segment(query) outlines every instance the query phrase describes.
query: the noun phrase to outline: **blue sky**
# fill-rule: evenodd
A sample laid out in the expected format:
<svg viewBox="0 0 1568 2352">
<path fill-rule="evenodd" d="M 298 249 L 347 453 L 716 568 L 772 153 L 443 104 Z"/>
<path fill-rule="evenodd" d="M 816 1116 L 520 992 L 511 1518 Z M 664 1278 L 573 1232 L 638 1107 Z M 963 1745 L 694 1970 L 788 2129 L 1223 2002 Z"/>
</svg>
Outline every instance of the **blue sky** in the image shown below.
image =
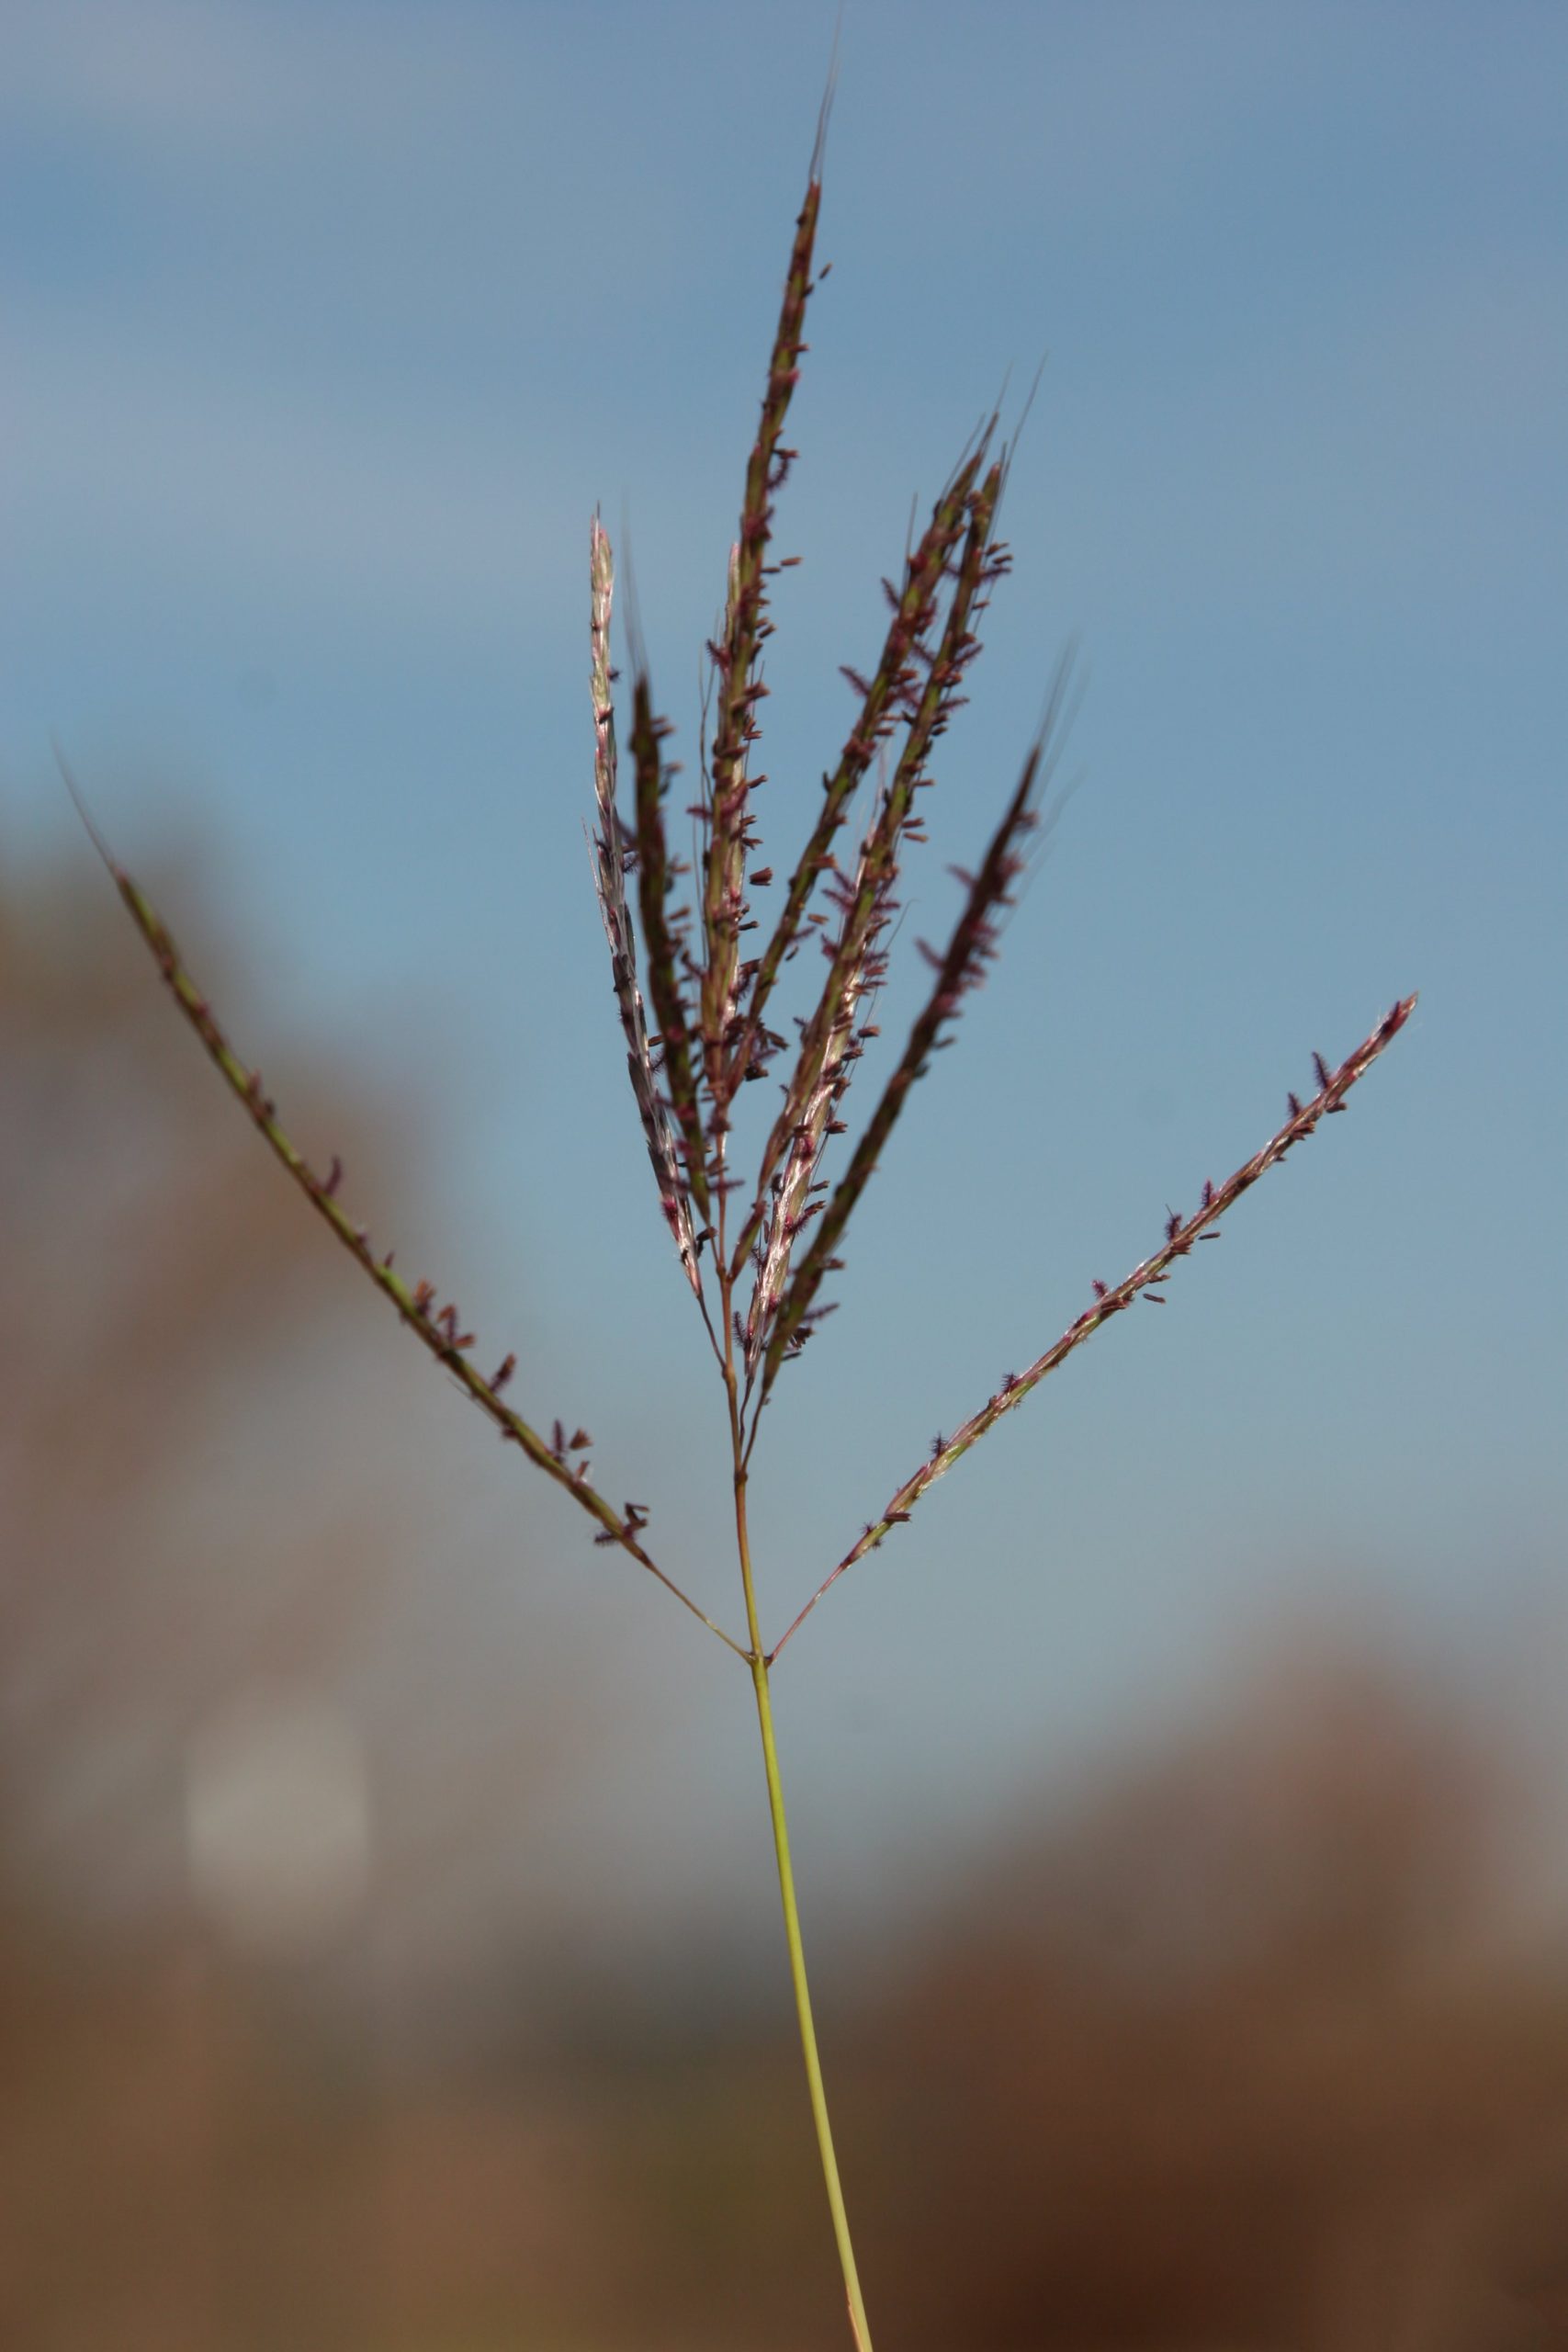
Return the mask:
<svg viewBox="0 0 1568 2352">
<path fill-rule="evenodd" d="M 866 661 L 908 522 L 1000 387 L 1047 367 L 1009 488 L 1016 562 L 948 756 L 908 930 L 937 929 L 1014 773 L 1062 642 L 1077 636 L 1090 682 L 1066 765 L 1080 779 L 987 990 L 909 1116 L 841 1282 L 842 1308 L 780 1399 L 760 1478 L 766 1618 L 776 1627 L 927 1445 L 1155 1242 L 1164 1216 L 1264 1140 L 1318 1048 L 1336 1060 L 1409 988 L 1421 1011 L 1341 1121 L 1245 1203 L 1161 1314 L 1117 1325 L 962 1467 L 802 1636 L 780 1705 L 823 1851 L 963 1816 L 1013 1780 L 1156 1714 L 1272 1624 L 1350 1614 L 1438 1657 L 1562 1643 L 1563 726 L 1568 375 L 1564 17 L 1540 6 L 852 6 L 845 11 L 812 332 L 781 539 L 805 559 L 777 596 L 765 822 L 785 864 L 849 712 L 837 664 Z M 191 949 L 221 937 L 242 975 L 229 1024 L 287 1102 L 289 1043 L 311 1038 L 430 1108 L 419 1249 L 501 1349 L 523 1337 L 523 1409 L 588 1418 L 608 1488 L 651 1500 L 670 1562 L 729 1610 L 716 1389 L 648 1185 L 587 875 L 586 531 L 594 503 L 631 550 L 660 691 L 693 758 L 699 650 L 711 624 L 836 14 L 829 6 L 216 6 L 216 0 L 6 0 L 0 243 L 7 317 L 0 809 L 7 856 L 74 850 L 48 744 L 58 729 L 129 864 L 202 843 L 201 891 L 166 912 Z M 525 1496 L 506 1583 L 566 1573 L 620 1603 L 685 1714 L 707 1708 L 716 1669 L 547 1496 Z M 711 1735 L 672 1719 L 658 1770 L 691 1781 L 737 1730 L 720 1707 Z"/>
</svg>

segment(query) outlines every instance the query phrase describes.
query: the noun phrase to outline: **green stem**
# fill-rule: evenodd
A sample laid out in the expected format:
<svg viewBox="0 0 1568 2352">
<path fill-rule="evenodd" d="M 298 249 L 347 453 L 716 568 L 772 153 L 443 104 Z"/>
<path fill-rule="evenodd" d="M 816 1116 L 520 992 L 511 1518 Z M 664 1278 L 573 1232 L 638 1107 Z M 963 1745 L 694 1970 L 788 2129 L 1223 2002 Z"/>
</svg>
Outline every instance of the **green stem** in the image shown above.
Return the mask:
<svg viewBox="0 0 1568 2352">
<path fill-rule="evenodd" d="M 759 1652 L 754 1652 L 751 1663 L 765 1767 L 788 1953 L 806 2072 L 822 2170 L 844 2284 L 851 2326 L 858 2352 L 871 2352 L 871 2338 L 858 2278 L 849 2223 L 836 2159 L 812 2013 L 789 1847 L 786 1817 L 773 1730 L 767 1665 Z"/>
<path fill-rule="evenodd" d="M 844 2285 L 850 2323 L 857 2352 L 873 2352 L 835 2151 L 813 2018 L 789 1844 L 786 1815 L 773 1720 L 768 1666 L 760 1635 L 750 1554 L 746 1503 L 747 1476 L 742 1460 L 732 1360 L 727 1370 L 736 1454 L 735 1495 L 737 1535 L 751 1651 L 749 1661 L 754 1684 L 788 1955 L 806 2074 L 821 2166 Z"/>
</svg>

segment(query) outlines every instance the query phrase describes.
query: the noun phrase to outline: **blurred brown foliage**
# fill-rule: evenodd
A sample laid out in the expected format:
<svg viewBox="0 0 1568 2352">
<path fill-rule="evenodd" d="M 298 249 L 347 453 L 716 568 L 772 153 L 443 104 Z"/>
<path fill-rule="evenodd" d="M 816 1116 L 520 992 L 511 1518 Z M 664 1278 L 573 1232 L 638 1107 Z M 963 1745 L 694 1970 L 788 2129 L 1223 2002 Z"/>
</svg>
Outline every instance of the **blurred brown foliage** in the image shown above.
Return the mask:
<svg viewBox="0 0 1568 2352">
<path fill-rule="evenodd" d="M 906 2175 L 893 2214 L 906 2245 L 964 2247 L 964 2281 L 942 2261 L 911 2270 L 902 2333 L 914 2343 L 1284 2346 L 1481 2352 L 1568 2343 L 1568 2007 L 1559 1977 L 1513 1931 L 1508 1827 L 1517 1792 L 1477 1725 L 1402 1679 L 1331 1650 L 1268 1673 L 1224 1718 L 1138 1765 L 1049 1839 L 1021 1840 L 965 1905 L 969 1922 L 903 2007 L 894 2032 L 920 2053 L 897 2109 L 905 2145 L 919 2132 L 929 2158 Z"/>
<path fill-rule="evenodd" d="M 0 2342 L 21 2352 L 499 2351 L 503 2347 L 836 2344 L 842 2320 L 779 1969 L 776 2028 L 717 2018 L 705 1996 L 728 1956 L 689 1973 L 659 2018 L 594 2020 L 602 1986 L 586 1968 L 524 2049 L 500 2030 L 455 2062 L 400 2041 L 378 2003 L 369 1945 L 291 1962 L 235 1956 L 191 1907 L 181 1835 L 181 1770 L 190 1729 L 259 1665 L 355 1679 L 378 1641 L 395 1536 L 416 1510 L 409 1484 L 332 1480 L 320 1382 L 294 1407 L 302 1359 L 331 1371 L 340 1305 L 320 1240 L 96 904 L 54 883 L 0 898 L 0 1240 L 9 1342 L 0 1359 Z M 1540 2352 L 1568 2345 L 1568 2002 L 1560 1964 L 1512 1926 L 1519 1793 L 1496 1730 L 1410 1679 L 1333 1649 L 1292 1658 L 1201 1724 L 1001 1826 L 888 1982 L 828 1981 L 819 1996 L 869 2303 L 884 2343 L 991 2352 Z M 267 1482 L 298 1442 L 313 1485 L 285 1545 L 268 1541 Z M 337 1143 L 388 1145 L 371 1111 L 318 1075 Z"/>
</svg>

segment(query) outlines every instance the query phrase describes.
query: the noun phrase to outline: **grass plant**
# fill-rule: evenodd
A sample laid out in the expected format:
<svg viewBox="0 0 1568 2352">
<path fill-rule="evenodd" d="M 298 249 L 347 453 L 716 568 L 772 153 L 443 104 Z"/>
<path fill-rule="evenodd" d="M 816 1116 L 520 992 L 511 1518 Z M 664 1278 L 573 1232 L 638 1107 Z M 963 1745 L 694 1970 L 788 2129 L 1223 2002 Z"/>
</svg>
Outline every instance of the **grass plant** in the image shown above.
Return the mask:
<svg viewBox="0 0 1568 2352">
<path fill-rule="evenodd" d="M 774 505 L 796 453 L 784 440 L 804 345 L 822 187 L 820 130 L 792 249 L 710 665 L 691 860 L 672 848 L 670 735 L 635 628 L 631 639 L 629 802 L 620 785 L 611 633 L 615 582 L 612 545 L 596 516 L 590 531 L 590 673 L 596 810 L 592 858 L 629 1077 L 661 1211 L 709 1341 L 724 1400 L 744 1633 L 716 1623 L 651 1555 L 644 1505 L 612 1502 L 591 1477 L 586 1430 L 536 1426 L 504 1400 L 516 1358 L 481 1374 L 467 1318 L 426 1280 L 410 1283 L 340 1201 L 341 1163 L 318 1171 L 291 1143 L 259 1074 L 234 1051 L 157 911 L 83 816 L 177 1006 L 282 1167 L 413 1333 L 503 1434 L 595 1521 L 594 1542 L 622 1550 L 736 1657 L 753 1685 L 790 1970 L 809 2098 L 852 2335 L 862 2352 L 871 2345 L 816 2041 L 770 1693 L 780 1658 L 836 1581 L 908 1519 L 932 1485 L 1066 1360 L 1134 1301 L 1163 1302 L 1171 1274 L 1255 1182 L 1344 1106 L 1351 1090 L 1406 1023 L 1416 998 L 1402 998 L 1337 1067 L 1314 1056 L 1314 1085 L 1262 1148 L 1187 1213 L 1168 1212 L 1159 1245 L 1117 1283 L 1101 1283 L 1064 1333 L 941 1437 L 770 1643 L 760 1623 L 748 1514 L 749 1467 L 775 1382 L 831 1311 L 821 1294 L 908 1099 L 984 977 L 1032 854 L 1072 693 L 1066 662 L 979 863 L 959 875 L 964 899 L 944 944 L 920 947 L 931 973 L 924 1002 L 837 1173 L 834 1152 L 888 960 L 906 846 L 924 837 L 921 799 L 976 658 L 984 609 L 1010 559 L 998 529 L 1010 458 L 994 414 L 965 447 L 886 591 L 886 630 L 869 670 L 846 669 L 856 709 L 770 928 L 751 912 L 775 880 L 762 855 L 756 808 L 771 582 L 792 560 L 774 551 Z M 731 1135 L 740 1090 L 782 1069 L 782 1102 L 751 1173 L 735 1172 Z M 774 1026 L 774 1000 L 797 969 L 807 977 L 795 1040 Z"/>
</svg>

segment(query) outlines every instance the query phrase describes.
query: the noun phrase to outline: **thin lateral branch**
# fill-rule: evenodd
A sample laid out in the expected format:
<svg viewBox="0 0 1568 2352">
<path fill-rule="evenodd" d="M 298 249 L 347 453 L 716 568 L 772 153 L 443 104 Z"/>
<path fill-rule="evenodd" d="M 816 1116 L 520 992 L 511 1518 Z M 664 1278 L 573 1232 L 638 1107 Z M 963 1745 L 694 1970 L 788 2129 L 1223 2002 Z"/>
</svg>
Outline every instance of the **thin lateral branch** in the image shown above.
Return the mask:
<svg viewBox="0 0 1568 2352">
<path fill-rule="evenodd" d="M 732 1062 L 732 1084 L 749 1074 L 760 1038 L 762 1014 L 784 964 L 798 943 L 805 914 L 821 875 L 830 866 L 833 842 L 875 753 L 894 728 L 913 682 L 912 661 L 934 620 L 940 589 L 952 551 L 963 536 L 969 499 L 996 421 L 993 417 L 969 458 L 962 463 L 937 499 L 924 535 L 906 561 L 904 584 L 897 598 L 878 662 L 869 681 L 857 681 L 862 690 L 861 709 L 831 775 L 823 776 L 823 801 L 818 821 L 791 878 L 782 911 L 752 979 L 744 1026 Z"/>
<path fill-rule="evenodd" d="M 703 1293 L 687 1185 L 682 1172 L 673 1131 L 653 1070 L 642 996 L 637 984 L 636 945 L 627 901 L 622 825 L 617 810 L 617 764 L 610 654 L 610 628 L 614 593 L 614 562 L 610 542 L 596 514 L 591 526 L 591 686 L 595 738 L 595 788 L 600 827 L 592 843 L 596 891 L 611 958 L 613 984 L 627 1050 L 627 1068 L 663 1212 L 691 1284 L 700 1302 Z"/>
<path fill-rule="evenodd" d="M 718 678 L 703 898 L 705 963 L 701 991 L 701 1029 L 709 1086 L 721 1105 L 734 1087 L 726 1070 L 728 1033 L 734 1010 L 740 928 L 746 917 L 745 864 L 750 843 L 749 752 L 759 733 L 755 707 L 767 691 L 758 673 L 759 655 L 773 625 L 765 618 L 774 495 L 785 480 L 795 452 L 782 446 L 783 431 L 798 376 L 821 196 L 820 127 L 807 193 L 797 220 L 754 446 L 749 457 L 722 641 L 712 649 Z"/>
<path fill-rule="evenodd" d="M 793 1275 L 768 1340 L 759 1403 L 764 1402 L 781 1364 L 808 1336 L 815 1297 L 823 1279 L 840 1263 L 835 1253 L 916 1080 L 923 1076 L 946 1028 L 958 1017 L 965 994 L 984 982 L 985 967 L 997 952 L 997 917 L 1011 902 L 1011 888 L 1025 865 L 1024 843 L 1037 823 L 1036 805 L 1057 755 L 1071 673 L 1070 654 L 1058 666 L 1044 718 L 980 867 L 968 881 L 967 898 L 942 957 L 926 951 L 936 968 L 931 992 L 911 1028 L 907 1045 Z"/>
<path fill-rule="evenodd" d="M 639 661 L 634 685 L 634 724 L 631 742 L 636 781 L 636 830 L 639 908 L 649 989 L 663 1046 L 662 1071 L 672 1114 L 682 1142 L 689 1190 L 705 1217 L 711 1215 L 705 1135 L 698 1093 L 692 1033 L 682 987 L 679 946 L 665 905 L 673 873 L 666 840 L 663 808 L 667 779 L 660 745 L 671 731 L 669 723 L 654 715 L 648 668 Z"/>
<path fill-rule="evenodd" d="M 110 856 L 96 829 L 89 828 L 130 916 L 151 952 L 181 1012 L 288 1173 L 419 1340 L 501 1430 L 600 1524 L 600 1541 L 617 1544 L 725 1645 L 744 1659 L 747 1653 L 659 1567 L 637 1539 L 645 1517 L 634 1505 L 618 1513 L 567 1461 L 570 1440 L 553 1445 L 502 1401 L 495 1384 L 481 1377 L 464 1351 L 472 1337 L 461 1333 L 456 1309 L 435 1310 L 435 1291 L 427 1283 L 411 1290 L 386 1259 L 374 1255 L 366 1230 L 350 1217 L 335 1198 L 336 1169 L 324 1180 L 314 1171 L 283 1131 L 259 1078 L 235 1054 L 181 960 L 170 933 L 131 877 Z M 80 809 L 83 801 L 67 776 Z"/>
<path fill-rule="evenodd" d="M 1314 1057 L 1319 1091 L 1304 1103 L 1291 1096 L 1291 1117 L 1268 1143 L 1217 1189 L 1206 1182 L 1199 1209 L 1188 1219 L 1170 1214 L 1163 1246 L 1112 1288 L 1097 1283 L 1095 1301 L 1022 1374 L 1009 1374 L 997 1392 L 948 1439 L 937 1440 L 927 1461 L 898 1488 L 885 1510 L 818 1587 L 767 1657 L 770 1667 L 835 1581 L 908 1517 L 925 1493 L 982 1436 L 1110 1319 L 1143 1295 L 1163 1298 L 1157 1287 L 1200 1238 L 1206 1238 L 1221 1216 L 1266 1172 L 1314 1131 L 1322 1118 L 1343 1110 L 1349 1091 L 1404 1026 L 1417 1001 L 1414 994 L 1398 1001 L 1373 1032 L 1332 1072 L 1320 1057 Z"/>
</svg>

